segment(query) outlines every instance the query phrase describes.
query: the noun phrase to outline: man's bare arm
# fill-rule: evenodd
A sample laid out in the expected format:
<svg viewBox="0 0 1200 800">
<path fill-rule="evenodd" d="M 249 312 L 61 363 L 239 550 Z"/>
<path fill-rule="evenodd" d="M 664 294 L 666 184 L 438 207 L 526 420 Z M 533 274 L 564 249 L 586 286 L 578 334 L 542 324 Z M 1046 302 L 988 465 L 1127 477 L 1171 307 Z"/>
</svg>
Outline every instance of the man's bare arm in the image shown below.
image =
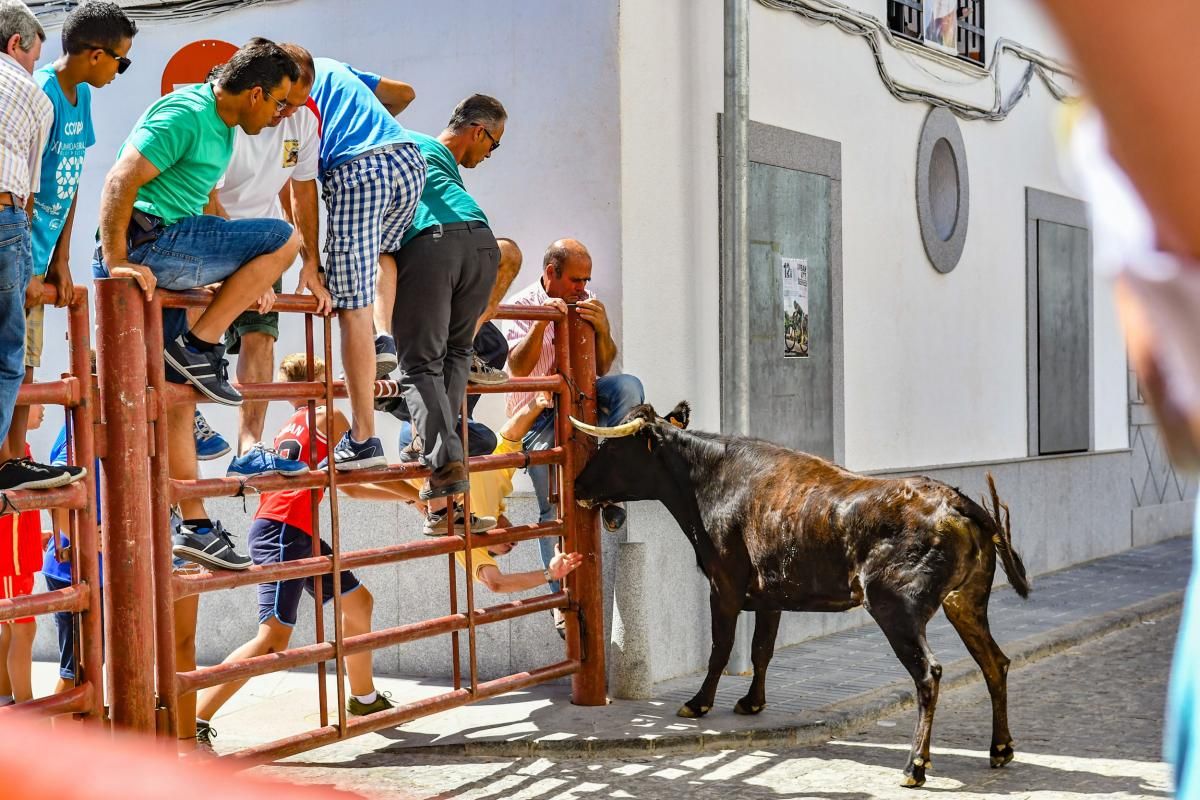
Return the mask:
<svg viewBox="0 0 1200 800">
<path fill-rule="evenodd" d="M 313 294 L 318 303 L 318 313 L 327 314 L 332 311 L 332 298 L 320 277 L 319 234 L 319 219 L 316 180 L 299 181 L 290 180 L 291 215 L 295 226 L 300 232 L 302 241 L 301 248 L 302 263 L 297 291 L 302 293 L 306 290 Z"/>
<path fill-rule="evenodd" d="M 100 204 L 100 238 L 105 263 L 111 277 L 127 277 L 135 279 L 145 293 L 147 299 L 151 299 L 156 283 L 155 276 L 147 267 L 129 263 L 126 238 L 135 202 L 139 189 L 158 175 L 160 171 L 134 147 L 129 145 L 107 175 Z"/>
<path fill-rule="evenodd" d="M 544 339 L 545 329 L 548 323 L 543 321 L 536 321 L 524 338 L 511 347 L 507 364 L 510 374 L 516 377 L 524 377 L 529 375 L 536 365 L 540 357 Z"/>
<path fill-rule="evenodd" d="M 390 113 L 394 116 L 398 115 L 405 110 L 415 97 L 415 91 L 410 84 L 388 78 L 382 78 L 374 90 L 376 96 Z"/>
</svg>

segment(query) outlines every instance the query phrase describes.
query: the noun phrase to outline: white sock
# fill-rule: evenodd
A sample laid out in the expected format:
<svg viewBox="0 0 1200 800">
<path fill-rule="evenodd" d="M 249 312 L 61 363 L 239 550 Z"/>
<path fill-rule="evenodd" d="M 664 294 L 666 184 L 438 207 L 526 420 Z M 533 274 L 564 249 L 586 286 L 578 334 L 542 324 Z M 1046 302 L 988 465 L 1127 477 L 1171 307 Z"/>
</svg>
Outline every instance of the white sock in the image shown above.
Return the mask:
<svg viewBox="0 0 1200 800">
<path fill-rule="evenodd" d="M 14 704 L 14 697 L 11 695 L 0 695 L 0 707 Z"/>
<path fill-rule="evenodd" d="M 368 705 L 374 702 L 377 698 L 377 691 L 373 690 L 368 695 L 358 696 L 354 696 L 354 698 L 363 704 Z"/>
</svg>

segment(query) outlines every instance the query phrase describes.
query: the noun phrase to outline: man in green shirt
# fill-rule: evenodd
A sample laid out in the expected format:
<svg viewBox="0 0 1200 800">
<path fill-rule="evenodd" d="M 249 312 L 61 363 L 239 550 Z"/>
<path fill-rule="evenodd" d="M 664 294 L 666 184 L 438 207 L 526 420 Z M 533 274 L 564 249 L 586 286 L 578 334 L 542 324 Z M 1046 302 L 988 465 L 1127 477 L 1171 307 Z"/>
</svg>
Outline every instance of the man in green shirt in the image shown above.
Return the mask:
<svg viewBox="0 0 1200 800">
<path fill-rule="evenodd" d="M 502 104 L 490 96 L 475 94 L 462 101 L 455 109 L 445 129 L 436 138 L 410 131 L 427 163 L 426 181 L 413 223 L 405 235 L 399 252 L 395 254 L 396 280 L 394 290 L 388 291 L 383 276 L 378 296 L 383 303 L 395 301 L 391 311 L 377 309 L 377 315 L 390 320 L 402 372 L 400 383 L 416 435 L 421 439 L 422 460 L 434 471 L 421 497 L 427 499 L 462 493 L 469 489 L 462 447 L 456 424 L 465 394 L 477 321 L 487 305 L 501 256 L 484 212 L 465 188 L 459 167 L 473 168 L 484 162 L 499 147 L 508 117 Z"/>
<path fill-rule="evenodd" d="M 181 311 L 164 314 L 165 361 L 178 375 L 215 402 L 239 406 L 242 396 L 229 384 L 221 337 L 235 317 L 257 299 L 264 313 L 273 301 L 272 284 L 294 260 L 301 240 L 286 221 L 275 219 L 230 220 L 202 215 L 211 191 L 225 171 L 232 154 L 235 125 L 253 136 L 279 118 L 299 69 L 290 56 L 273 43 L 256 43 L 239 49 L 224 67 L 215 83 L 183 87 L 158 100 L 139 119 L 107 177 L 100 205 L 100 246 L 93 269 L 97 277 L 132 277 L 150 299 L 156 286 L 175 291 L 222 283 L 190 330 Z M 222 527 L 208 519 L 201 500 L 181 502 L 184 521 L 173 545 L 177 555 L 213 568 L 246 569 L 250 559 L 234 552 Z M 195 479 L 194 404 L 171 406 L 168 419 L 171 478 Z"/>
</svg>

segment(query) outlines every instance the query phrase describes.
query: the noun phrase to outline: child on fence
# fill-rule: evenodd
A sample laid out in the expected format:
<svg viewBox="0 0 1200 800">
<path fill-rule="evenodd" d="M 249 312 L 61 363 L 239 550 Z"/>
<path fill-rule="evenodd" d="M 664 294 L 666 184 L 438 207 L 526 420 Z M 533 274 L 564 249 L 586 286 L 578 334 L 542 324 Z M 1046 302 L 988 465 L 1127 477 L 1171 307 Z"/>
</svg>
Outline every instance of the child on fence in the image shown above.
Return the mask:
<svg viewBox="0 0 1200 800">
<path fill-rule="evenodd" d="M 109 84 L 131 64 L 127 56 L 138 27 L 116 3 L 94 0 L 76 7 L 64 18 L 62 30 L 62 55 L 51 64 L 34 71 L 33 79 L 53 106 L 53 122 L 40 157 L 40 181 L 37 185 L 30 228 L 33 275 L 27 293 L 25 367 L 24 383 L 32 382 L 35 368 L 40 367 L 43 348 L 44 309 L 41 299 L 43 282 L 57 288 L 57 307 L 67 306 L 73 299 L 74 287 L 70 269 L 70 247 L 78 187 L 87 149 L 96 143 L 91 116 L 91 90 Z M 14 411 L 10 433 L 10 447 L 24 441 L 26 424 L 23 407 Z"/>
<path fill-rule="evenodd" d="M 18 513 L 4 513 L 0 520 L 0 599 L 12 599 L 33 594 L 34 576 L 41 568 L 42 527 L 40 511 L 32 510 Z M 0 706 L 29 701 L 32 697 L 31 673 L 32 669 L 32 648 L 36 630 L 36 620 L 31 616 L 0 623 Z M 32 430 L 40 427 L 44 411 L 41 405 L 33 404 L 28 407 L 28 427 Z M 25 455 L 29 458 L 30 448 L 25 444 Z"/>
<path fill-rule="evenodd" d="M 311 515 L 311 491 L 321 497 L 323 490 L 290 490 L 264 494 L 249 533 L 250 555 L 256 565 L 279 563 L 312 557 L 314 522 Z M 296 621 L 302 591 L 315 596 L 315 578 L 307 578 L 259 584 L 259 634 L 226 657 L 225 662 L 286 650 Z M 273 447 L 286 457 L 308 462 L 311 454 L 317 463 L 327 458 L 329 447 L 324 433 L 328 408 L 321 406 L 316 409 L 316 431 L 310 430 L 307 400 L 293 401 L 296 411 L 275 437 Z M 379 712 L 394 707 L 386 696 L 375 691 L 372 674 L 372 654 L 369 650 L 345 658 L 351 693 L 347 709 L 350 714 L 358 716 Z M 346 637 L 369 633 L 374 598 L 350 571 L 341 572 L 343 631 Z M 198 697 L 196 738 L 198 746 L 209 750 L 215 733 L 210 723 L 216 713 L 245 683 L 243 679 L 203 690 Z M 383 484 L 363 484 L 340 487 L 343 494 L 360 499 L 416 501 L 417 491 L 402 480 Z M 292 354 L 280 362 L 278 381 L 299 382 L 308 380 L 305 354 Z M 342 411 L 332 409 L 334 442 L 350 427 Z M 327 602 L 334 596 L 332 574 L 322 575 L 322 599 Z M 314 362 L 315 381 L 323 380 L 324 365 L 319 359 Z M 325 556 L 333 552 L 323 539 L 319 548 Z"/>
</svg>

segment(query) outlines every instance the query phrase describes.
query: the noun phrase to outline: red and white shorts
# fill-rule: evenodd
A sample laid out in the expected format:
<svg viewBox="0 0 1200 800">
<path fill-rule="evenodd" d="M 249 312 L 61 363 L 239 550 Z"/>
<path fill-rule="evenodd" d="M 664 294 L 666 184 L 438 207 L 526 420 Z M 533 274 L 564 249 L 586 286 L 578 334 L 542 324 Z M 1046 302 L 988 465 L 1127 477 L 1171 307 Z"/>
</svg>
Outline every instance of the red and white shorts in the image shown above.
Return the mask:
<svg viewBox="0 0 1200 800">
<path fill-rule="evenodd" d="M 6 576 L 0 577 L 0 599 L 12 599 L 32 595 L 34 587 L 34 573 L 29 573 L 24 575 Z M 32 623 L 36 620 L 33 616 L 11 620 L 6 620 L 4 624 L 19 624 Z"/>
</svg>

